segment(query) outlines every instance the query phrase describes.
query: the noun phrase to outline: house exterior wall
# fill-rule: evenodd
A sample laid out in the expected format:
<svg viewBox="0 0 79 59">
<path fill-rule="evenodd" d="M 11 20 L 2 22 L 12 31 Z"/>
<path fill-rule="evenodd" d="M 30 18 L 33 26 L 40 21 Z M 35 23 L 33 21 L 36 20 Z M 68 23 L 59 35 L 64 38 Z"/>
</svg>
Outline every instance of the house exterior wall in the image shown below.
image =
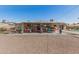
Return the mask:
<svg viewBox="0 0 79 59">
<path fill-rule="evenodd" d="M 32 22 L 34 23 L 17 23 L 16 26 L 18 32 L 18 30 L 22 30 L 24 33 L 31 32 L 41 32 L 39 31 L 44 32 L 49 32 L 47 31 L 51 32 L 57 29 L 58 29 L 60 24 L 56 23 L 40 23 L 34 22 L 36 23 Z M 64 25 L 63 26 L 64 28 Z M 20 26 L 20 29 L 19 28 Z"/>
</svg>

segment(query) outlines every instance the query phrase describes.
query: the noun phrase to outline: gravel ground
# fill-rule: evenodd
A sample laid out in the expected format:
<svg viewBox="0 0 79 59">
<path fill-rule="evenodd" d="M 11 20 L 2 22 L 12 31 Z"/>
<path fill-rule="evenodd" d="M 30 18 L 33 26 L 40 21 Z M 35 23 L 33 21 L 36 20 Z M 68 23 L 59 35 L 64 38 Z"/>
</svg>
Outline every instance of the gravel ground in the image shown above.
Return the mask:
<svg viewBox="0 0 79 59">
<path fill-rule="evenodd" d="M 70 54 L 75 53 L 73 54 L 79 53 L 79 37 L 74 37 L 77 35 L 73 35 L 75 36 L 68 34 L 70 35 L 66 34 L 56 34 L 48 33 L 50 34 L 44 33 L 46 34 L 40 33 L 42 34 L 36 33 L 30 33 L 26 34 L 0 34 L 0 53 L 3 54 L 67 54 L 65 53 Z"/>
</svg>

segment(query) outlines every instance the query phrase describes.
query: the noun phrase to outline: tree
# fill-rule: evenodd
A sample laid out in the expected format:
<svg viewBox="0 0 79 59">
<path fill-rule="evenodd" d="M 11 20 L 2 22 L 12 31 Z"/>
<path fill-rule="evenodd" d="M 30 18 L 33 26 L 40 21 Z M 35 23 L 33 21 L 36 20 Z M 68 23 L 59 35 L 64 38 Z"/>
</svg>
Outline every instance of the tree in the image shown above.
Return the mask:
<svg viewBox="0 0 79 59">
<path fill-rule="evenodd" d="M 51 22 L 55 21 L 53 20 L 55 19 L 50 19 Z"/>
</svg>

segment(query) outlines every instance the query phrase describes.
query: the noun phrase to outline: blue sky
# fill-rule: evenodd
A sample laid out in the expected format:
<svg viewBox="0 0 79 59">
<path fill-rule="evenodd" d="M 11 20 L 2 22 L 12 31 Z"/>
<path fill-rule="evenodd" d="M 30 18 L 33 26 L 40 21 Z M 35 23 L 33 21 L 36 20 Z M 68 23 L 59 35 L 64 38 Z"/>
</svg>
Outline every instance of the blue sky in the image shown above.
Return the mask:
<svg viewBox="0 0 79 59">
<path fill-rule="evenodd" d="M 68 23 L 79 22 L 79 18 L 78 20 L 79 16 L 79 6 L 75 5 L 76 6 L 72 5 L 0 5 L 0 22 L 2 19 L 6 19 L 6 21 L 21 22 L 22 22 L 26 21 L 24 22 L 29 21 L 41 21 L 39 20 L 44 21 L 48 21 L 53 18 L 55 21 L 60 22 L 64 22 Z"/>
</svg>

